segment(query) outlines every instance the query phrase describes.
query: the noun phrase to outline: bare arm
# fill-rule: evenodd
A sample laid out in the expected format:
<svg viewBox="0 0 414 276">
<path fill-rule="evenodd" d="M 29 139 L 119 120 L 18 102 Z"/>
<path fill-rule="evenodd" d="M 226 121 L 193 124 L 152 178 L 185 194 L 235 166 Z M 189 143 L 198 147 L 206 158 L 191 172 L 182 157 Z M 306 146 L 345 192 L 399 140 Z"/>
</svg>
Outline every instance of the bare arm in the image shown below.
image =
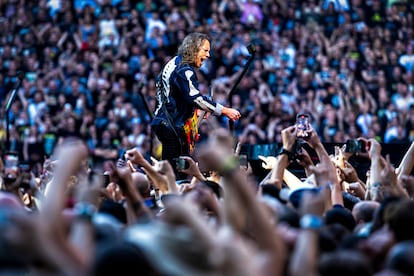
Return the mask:
<svg viewBox="0 0 414 276">
<path fill-rule="evenodd" d="M 127 207 L 128 223 L 133 224 L 137 222 L 139 218 L 151 218 L 152 216 L 151 212 L 145 204 L 143 199 L 137 189 L 134 185 L 132 177 L 132 172 L 129 166 L 115 166 L 112 162 L 111 167 L 111 180 L 118 184 L 125 198 L 127 203 Z"/>
<path fill-rule="evenodd" d="M 412 142 L 409 148 L 406 152 L 396 171 L 397 173 L 399 178 L 403 175 L 409 175 L 411 172 L 413 168 L 414 164 L 414 142 Z"/>
<path fill-rule="evenodd" d="M 62 49 L 62 46 L 67 39 L 68 35 L 68 32 L 67 31 L 63 33 L 60 38 L 57 44 L 58 48 L 61 49 Z"/>
<path fill-rule="evenodd" d="M 313 195 L 305 194 L 301 202 L 301 211 L 302 215 L 301 222 L 301 230 L 297 239 L 290 263 L 289 264 L 289 269 L 290 275 L 296 276 L 307 275 L 318 275 L 317 266 L 319 258 L 319 229 L 321 226 L 322 220 L 322 216 L 326 208 L 325 204 L 327 195 L 326 194 L 326 190 L 322 190 L 317 196 Z M 313 220 L 317 223 L 309 223 L 309 220 Z"/>
<path fill-rule="evenodd" d="M 285 169 L 288 167 L 290 161 L 289 158 L 289 154 L 282 154 L 278 156 L 276 166 L 272 169 L 272 173 L 269 181 L 273 181 L 280 190 L 282 187 L 282 183 Z M 282 144 L 284 149 L 289 152 L 292 153 L 293 148 L 296 140 L 296 129 L 293 125 L 281 131 L 283 132 L 282 133 Z"/>
<path fill-rule="evenodd" d="M 69 144 L 62 145 L 56 151 L 59 161 L 57 164 L 52 181 L 48 185 L 48 190 L 40 209 L 40 217 L 47 230 L 48 235 L 53 241 L 48 248 L 50 257 L 54 259 L 64 271 L 69 271 L 78 270 L 80 271 L 88 269 L 88 259 L 71 244 L 70 244 L 65 235 L 63 226 L 64 224 L 62 213 L 66 203 L 66 190 L 71 176 L 77 173 L 83 160 L 85 160 L 87 153 L 86 147 L 81 141 L 76 141 Z M 84 243 L 91 244 L 90 235 L 84 235 Z"/>
<path fill-rule="evenodd" d="M 155 189 L 159 189 L 162 194 L 173 193 L 178 193 L 178 188 L 175 182 L 176 181 L 175 177 L 174 172 L 170 171 L 172 170 L 171 166 L 167 167 L 169 165 L 168 161 L 159 161 L 153 160 L 157 163 L 153 166 L 147 161 L 137 149 L 131 149 L 126 152 L 126 157 L 133 163 L 138 165 L 142 167 L 142 168 L 151 180 L 153 184 Z"/>
<path fill-rule="evenodd" d="M 254 240 L 259 250 L 261 257 L 260 264 L 262 275 L 280 275 L 284 268 L 286 253 L 282 240 L 275 231 L 263 206 L 257 201 L 256 196 L 249 186 L 245 173 L 239 167 L 237 160 L 234 156 L 230 155 L 231 149 L 223 149 L 219 147 L 213 147 L 213 149 L 209 148 L 200 149 L 199 159 L 210 169 L 219 171 L 223 179 L 225 202 L 233 202 L 234 208 L 238 210 L 237 212 L 226 210 L 227 218 L 231 226 L 234 224 L 230 221 L 235 221 L 241 223 L 244 230 L 246 221 L 240 221 L 241 217 L 248 218 L 249 224 L 249 229 L 254 237 Z M 239 231 L 240 225 L 236 225 L 236 231 Z M 231 206 L 225 205 L 226 208 Z"/>
</svg>

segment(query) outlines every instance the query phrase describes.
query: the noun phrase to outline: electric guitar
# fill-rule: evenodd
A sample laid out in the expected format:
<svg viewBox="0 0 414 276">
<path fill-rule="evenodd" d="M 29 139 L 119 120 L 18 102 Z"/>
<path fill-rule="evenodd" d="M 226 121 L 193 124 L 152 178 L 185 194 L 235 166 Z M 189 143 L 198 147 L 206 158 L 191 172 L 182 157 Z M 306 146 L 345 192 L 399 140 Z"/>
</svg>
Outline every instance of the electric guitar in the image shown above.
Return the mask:
<svg viewBox="0 0 414 276">
<path fill-rule="evenodd" d="M 190 151 L 190 154 L 192 154 L 195 147 L 195 143 L 199 140 L 199 135 L 198 131 L 199 125 L 202 120 L 203 117 L 205 113 L 205 111 L 200 109 L 196 109 L 194 112 L 193 116 L 186 121 L 184 127 L 183 127 L 187 142 L 188 142 Z"/>
<path fill-rule="evenodd" d="M 192 154 L 195 147 L 195 143 L 199 140 L 200 136 L 198 131 L 201 123 L 206 113 L 206 111 L 197 108 L 194 112 L 192 117 L 187 120 L 184 125 L 183 128 L 185 135 L 185 137 L 189 145 L 190 153 L 191 154 Z M 213 93 L 210 85 L 209 88 L 209 97 L 211 98 L 213 97 Z"/>
</svg>

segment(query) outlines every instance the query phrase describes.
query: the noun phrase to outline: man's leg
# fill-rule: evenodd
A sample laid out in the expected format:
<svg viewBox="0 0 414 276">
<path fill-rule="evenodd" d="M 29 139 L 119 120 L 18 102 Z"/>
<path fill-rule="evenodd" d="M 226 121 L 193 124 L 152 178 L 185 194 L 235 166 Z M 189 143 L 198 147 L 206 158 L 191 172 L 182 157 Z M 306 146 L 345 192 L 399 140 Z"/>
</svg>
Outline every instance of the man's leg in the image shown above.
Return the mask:
<svg viewBox="0 0 414 276">
<path fill-rule="evenodd" d="M 161 124 L 162 125 L 153 126 L 153 130 L 162 144 L 162 160 L 168 160 L 173 168 L 176 176 L 176 180 L 181 180 L 187 178 L 186 174 L 178 172 L 175 166 L 174 158 L 178 158 L 180 156 L 185 155 L 189 155 L 189 149 L 184 146 L 181 142 L 174 131 L 169 127 L 165 125 Z"/>
</svg>

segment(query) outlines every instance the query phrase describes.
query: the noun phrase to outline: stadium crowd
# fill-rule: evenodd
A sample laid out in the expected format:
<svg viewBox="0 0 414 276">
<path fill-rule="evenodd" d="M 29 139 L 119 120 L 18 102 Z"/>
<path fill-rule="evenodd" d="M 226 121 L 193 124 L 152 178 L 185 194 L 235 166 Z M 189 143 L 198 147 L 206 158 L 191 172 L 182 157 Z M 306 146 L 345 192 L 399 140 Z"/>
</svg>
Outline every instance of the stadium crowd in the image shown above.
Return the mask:
<svg viewBox="0 0 414 276">
<path fill-rule="evenodd" d="M 108 275 L 128 269 L 146 275 L 408 275 L 413 265 L 412 199 L 414 179 L 410 175 L 413 166 L 414 136 L 414 2 L 407 0 L 291 0 L 215 0 L 211 1 L 181 0 L 150 1 L 116 0 L 0 0 L 0 100 L 3 111 L 10 99 L 10 92 L 17 87 L 9 112 L 1 112 L 2 153 L 11 150 L 17 152 L 20 160 L 29 166 L 29 171 L 11 172 L 4 163 L 0 201 L 0 268 L 18 273 L 84 275 Z M 178 45 L 187 34 L 195 31 L 209 34 L 213 40 L 211 55 L 198 73 L 202 93 L 213 91 L 214 100 L 241 110 L 242 118 L 234 124 L 238 145 L 281 144 L 284 150 L 279 156 L 262 156 L 263 166 L 270 173 L 259 182 L 247 165 L 240 168 L 232 150 L 236 148 L 225 117 L 208 117 L 200 126 L 200 143 L 194 159 L 185 157 L 191 166 L 183 171 L 189 175 L 189 183 L 176 183 L 171 166 L 159 158 L 160 146 L 149 127 L 156 102 L 156 77 L 165 63 L 176 54 Z M 301 113 L 311 115 L 311 128 L 300 151 L 296 149 L 296 116 Z M 357 138 L 364 143 L 364 153 L 356 156 L 336 146 L 335 152 L 327 152 L 322 143 L 340 143 Z M 393 143 L 411 145 L 394 167 L 388 157 L 381 156 L 381 145 Z M 231 99 L 227 96 L 250 55 L 248 44 L 256 49 L 254 61 Z M 355 156 L 370 163 L 363 175 L 358 175 L 351 162 Z M 293 162 L 303 166 L 306 179 L 299 179 L 287 169 Z M 105 189 L 96 188 L 105 181 Z"/>
<path fill-rule="evenodd" d="M 281 143 L 280 130 L 294 122 L 297 112 L 311 113 L 313 126 L 324 142 L 343 142 L 348 139 L 362 136 L 386 143 L 406 143 L 414 140 L 413 71 L 414 60 L 413 19 L 413 4 L 409 1 L 374 0 L 370 1 L 253 1 L 114 1 L 81 0 L 73 1 L 11 1 L 1 1 L 0 102 L 5 105 L 7 96 L 17 83 L 17 72 L 22 71 L 26 74 L 9 113 L 11 143 L 14 150 L 22 153 L 21 158 L 35 164 L 43 162 L 63 137 L 74 136 L 86 140 L 95 165 L 101 165 L 103 160 L 117 158 L 121 149 L 137 147 L 149 157 L 151 148 L 157 156 L 157 143 L 152 138 L 148 127 L 155 104 L 155 78 L 166 61 L 176 53 L 178 45 L 186 34 L 193 31 L 205 32 L 213 38 L 212 57 L 200 70 L 200 89 L 206 93 L 212 86 L 215 100 L 224 104 L 229 103 L 242 111 L 242 118 L 236 125 L 236 136 L 246 144 Z M 227 96 L 249 55 L 247 47 L 250 43 L 256 46 L 255 61 L 230 100 Z M 209 131 L 216 126 L 227 126 L 224 117 L 218 120 L 212 119 L 201 124 L 201 140 L 208 138 Z M 6 125 L 2 123 L 2 140 L 5 140 Z M 2 112 L 3 123 L 6 114 Z"/>
</svg>

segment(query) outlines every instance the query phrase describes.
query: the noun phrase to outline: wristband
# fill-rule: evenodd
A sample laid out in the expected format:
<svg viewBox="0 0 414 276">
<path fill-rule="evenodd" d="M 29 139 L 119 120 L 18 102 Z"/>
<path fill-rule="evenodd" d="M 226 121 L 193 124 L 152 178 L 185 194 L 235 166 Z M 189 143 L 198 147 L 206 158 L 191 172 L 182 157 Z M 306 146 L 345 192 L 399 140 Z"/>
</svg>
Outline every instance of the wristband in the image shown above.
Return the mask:
<svg viewBox="0 0 414 276">
<path fill-rule="evenodd" d="M 278 152 L 277 156 L 279 156 L 285 154 L 287 155 L 289 160 L 294 160 L 294 154 L 290 151 L 284 148 L 283 148 Z"/>
<path fill-rule="evenodd" d="M 224 163 L 222 167 L 218 172 L 221 176 L 226 177 L 230 176 L 231 174 L 240 169 L 239 159 L 234 156 L 232 156 Z"/>
<path fill-rule="evenodd" d="M 317 216 L 309 214 L 305 214 L 300 220 L 300 227 L 303 229 L 319 230 L 322 227 L 323 223 L 321 218 Z"/>
<path fill-rule="evenodd" d="M 73 209 L 76 217 L 77 218 L 82 220 L 91 221 L 93 217 L 97 210 L 95 206 L 93 204 L 85 202 L 80 202 L 76 203 Z"/>
</svg>

